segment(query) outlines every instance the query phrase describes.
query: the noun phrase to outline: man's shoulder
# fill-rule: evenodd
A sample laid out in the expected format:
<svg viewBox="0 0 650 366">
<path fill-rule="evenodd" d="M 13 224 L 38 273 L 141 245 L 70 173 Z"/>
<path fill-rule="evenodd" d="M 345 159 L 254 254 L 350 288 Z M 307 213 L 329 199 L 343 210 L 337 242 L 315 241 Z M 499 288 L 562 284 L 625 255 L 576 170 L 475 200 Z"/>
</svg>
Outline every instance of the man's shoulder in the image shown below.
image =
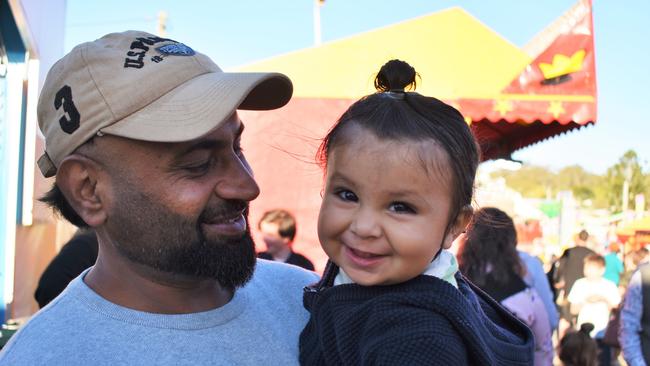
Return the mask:
<svg viewBox="0 0 650 366">
<path fill-rule="evenodd" d="M 49 348 L 48 344 L 59 341 L 63 338 L 72 334 L 76 323 L 75 319 L 78 314 L 79 309 L 77 309 L 75 303 L 64 295 L 57 298 L 30 318 L 10 340 L 0 353 L 0 365 L 4 365 L 15 364 L 19 362 L 27 364 L 42 362 L 36 358 L 41 352 L 35 351 L 40 349 L 44 350 Z"/>
<path fill-rule="evenodd" d="M 258 258 L 254 278 L 257 281 L 261 281 L 268 284 L 288 285 L 286 283 L 305 286 L 318 281 L 319 277 L 315 272 L 309 271 L 299 267 L 279 262 L 262 259 Z"/>
<path fill-rule="evenodd" d="M 596 254 L 593 250 L 587 247 L 583 246 L 577 246 L 573 248 L 573 252 L 582 257 L 586 257 L 590 255 Z"/>
</svg>

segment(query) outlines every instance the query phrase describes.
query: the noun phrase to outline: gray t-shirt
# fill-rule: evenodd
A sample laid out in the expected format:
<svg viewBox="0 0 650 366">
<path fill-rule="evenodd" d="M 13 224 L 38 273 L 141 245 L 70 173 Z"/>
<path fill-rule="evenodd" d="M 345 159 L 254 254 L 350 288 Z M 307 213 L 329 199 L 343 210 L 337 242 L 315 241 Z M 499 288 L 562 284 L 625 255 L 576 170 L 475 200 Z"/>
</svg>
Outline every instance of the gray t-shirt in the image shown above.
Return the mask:
<svg viewBox="0 0 650 366">
<path fill-rule="evenodd" d="M 29 320 L 0 353 L 0 365 L 256 365 L 287 365 L 298 364 L 298 337 L 309 317 L 302 305 L 302 288 L 318 279 L 315 274 L 293 266 L 258 259 L 256 271 L 251 281 L 241 289 L 237 290 L 232 300 L 222 307 L 201 313 L 167 315 L 142 312 L 126 308 L 109 302 L 90 289 L 82 280 L 87 271 L 71 282 L 63 293 Z"/>
</svg>

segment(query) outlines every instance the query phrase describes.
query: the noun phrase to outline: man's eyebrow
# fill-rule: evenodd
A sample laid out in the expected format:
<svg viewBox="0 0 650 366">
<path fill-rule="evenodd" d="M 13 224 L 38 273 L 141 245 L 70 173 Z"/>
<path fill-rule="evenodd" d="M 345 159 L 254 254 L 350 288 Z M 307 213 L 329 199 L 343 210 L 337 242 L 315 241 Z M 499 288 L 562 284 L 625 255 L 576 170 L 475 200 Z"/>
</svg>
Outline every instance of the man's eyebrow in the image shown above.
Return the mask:
<svg viewBox="0 0 650 366">
<path fill-rule="evenodd" d="M 176 157 L 182 157 L 198 150 L 212 150 L 220 148 L 226 145 L 226 141 L 215 140 L 214 138 L 209 140 L 204 140 L 192 145 L 186 149 L 182 150 Z"/>
</svg>

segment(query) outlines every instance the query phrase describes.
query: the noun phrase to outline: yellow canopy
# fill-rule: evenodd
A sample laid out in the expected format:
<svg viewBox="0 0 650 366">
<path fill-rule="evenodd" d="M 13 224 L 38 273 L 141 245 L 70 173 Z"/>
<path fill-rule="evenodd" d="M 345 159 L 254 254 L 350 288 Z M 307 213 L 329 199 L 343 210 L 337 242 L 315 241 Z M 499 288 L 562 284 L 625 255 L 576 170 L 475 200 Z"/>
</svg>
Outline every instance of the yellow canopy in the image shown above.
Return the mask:
<svg viewBox="0 0 650 366">
<path fill-rule="evenodd" d="M 650 216 L 646 216 L 646 217 L 632 221 L 623 226 L 616 231 L 617 235 L 626 236 L 634 236 L 637 231 L 650 231 Z"/>
<path fill-rule="evenodd" d="M 375 74 L 386 61 L 397 58 L 407 61 L 422 75 L 422 81 L 418 83 L 418 92 L 443 99 L 472 98 L 488 98 L 497 95 L 532 61 L 526 53 L 493 31 L 461 8 L 455 7 L 438 12 L 314 47 L 285 54 L 238 68 L 238 71 L 277 71 L 287 74 L 295 84 L 294 97 L 356 99 L 374 91 L 373 82 Z"/>
</svg>

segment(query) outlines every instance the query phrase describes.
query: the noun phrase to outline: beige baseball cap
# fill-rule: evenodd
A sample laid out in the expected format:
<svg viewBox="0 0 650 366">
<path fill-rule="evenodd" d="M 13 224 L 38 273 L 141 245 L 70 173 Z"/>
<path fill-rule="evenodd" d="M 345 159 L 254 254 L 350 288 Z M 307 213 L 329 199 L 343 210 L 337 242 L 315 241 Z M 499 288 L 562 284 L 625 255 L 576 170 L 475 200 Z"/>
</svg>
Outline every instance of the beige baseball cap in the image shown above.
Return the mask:
<svg viewBox="0 0 650 366">
<path fill-rule="evenodd" d="M 95 41 L 79 45 L 53 65 L 47 76 L 38 103 L 38 121 L 46 143 L 46 151 L 37 162 L 44 177 L 54 176 L 61 161 L 78 147 L 96 135 L 108 134 L 139 140 L 159 142 L 178 142 L 191 140 L 204 135 L 219 126 L 237 109 L 254 110 L 268 110 L 282 107 L 291 99 L 292 83 L 285 75 L 277 73 L 224 73 L 211 59 L 180 42 L 137 31 L 109 34 Z"/>
</svg>

